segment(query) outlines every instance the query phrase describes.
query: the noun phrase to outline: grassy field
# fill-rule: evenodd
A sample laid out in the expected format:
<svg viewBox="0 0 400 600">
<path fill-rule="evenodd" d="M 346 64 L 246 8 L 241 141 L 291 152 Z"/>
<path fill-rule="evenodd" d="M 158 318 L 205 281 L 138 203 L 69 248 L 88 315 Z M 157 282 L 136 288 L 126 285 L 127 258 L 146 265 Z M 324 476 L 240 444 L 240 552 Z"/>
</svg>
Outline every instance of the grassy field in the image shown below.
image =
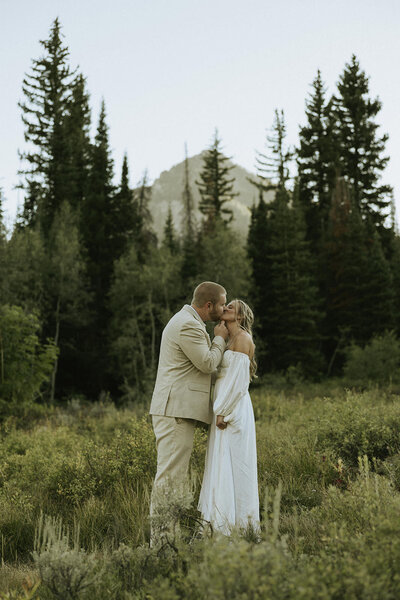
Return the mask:
<svg viewBox="0 0 400 600">
<path fill-rule="evenodd" d="M 202 472 L 207 433 L 197 429 L 192 462 L 192 493 L 166 497 L 164 510 L 171 527 L 163 540 L 149 547 L 149 497 L 155 470 L 155 444 L 150 422 L 144 410 L 117 409 L 109 403 L 84 406 L 72 401 L 67 410 L 53 410 L 32 418 L 9 419 L 2 425 L 0 441 L 0 598 L 77 599 L 240 599 L 398 599 L 400 594 L 400 396 L 391 389 L 373 389 L 357 393 L 332 384 L 281 389 L 261 385 L 251 390 L 257 426 L 259 483 L 262 509 L 262 538 L 251 531 L 235 531 L 231 538 L 218 537 L 199 519 L 195 508 Z"/>
</svg>

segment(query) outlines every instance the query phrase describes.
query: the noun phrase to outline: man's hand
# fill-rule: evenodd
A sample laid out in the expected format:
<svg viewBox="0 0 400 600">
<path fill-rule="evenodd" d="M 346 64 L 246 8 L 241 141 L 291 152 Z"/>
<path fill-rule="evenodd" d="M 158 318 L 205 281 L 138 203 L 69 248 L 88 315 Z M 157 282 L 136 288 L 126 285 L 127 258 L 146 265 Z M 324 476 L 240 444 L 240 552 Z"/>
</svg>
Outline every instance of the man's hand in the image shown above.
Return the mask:
<svg viewBox="0 0 400 600">
<path fill-rule="evenodd" d="M 227 340 L 229 334 L 228 330 L 224 321 L 221 321 L 215 326 L 214 331 L 214 335 L 217 336 L 221 336 L 226 342 L 226 338 Z"/>
<path fill-rule="evenodd" d="M 217 415 L 216 424 L 217 427 L 222 430 L 226 429 L 227 425 L 228 425 L 224 420 L 224 416 L 220 415 Z"/>
</svg>

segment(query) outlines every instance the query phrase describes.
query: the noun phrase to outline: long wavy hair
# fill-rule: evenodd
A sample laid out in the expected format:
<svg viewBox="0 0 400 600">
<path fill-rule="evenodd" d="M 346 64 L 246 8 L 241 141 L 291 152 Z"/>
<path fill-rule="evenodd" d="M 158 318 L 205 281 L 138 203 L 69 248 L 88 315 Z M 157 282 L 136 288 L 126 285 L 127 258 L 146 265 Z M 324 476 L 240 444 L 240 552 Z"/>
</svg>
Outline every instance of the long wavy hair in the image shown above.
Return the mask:
<svg viewBox="0 0 400 600">
<path fill-rule="evenodd" d="M 243 300 L 239 299 L 235 299 L 231 302 L 235 302 L 236 312 L 236 321 L 240 328 L 245 331 L 253 338 L 252 328 L 254 321 L 254 314 L 252 310 Z M 257 365 L 254 354 L 252 358 L 250 358 L 250 378 L 252 379 L 256 377 Z"/>
</svg>

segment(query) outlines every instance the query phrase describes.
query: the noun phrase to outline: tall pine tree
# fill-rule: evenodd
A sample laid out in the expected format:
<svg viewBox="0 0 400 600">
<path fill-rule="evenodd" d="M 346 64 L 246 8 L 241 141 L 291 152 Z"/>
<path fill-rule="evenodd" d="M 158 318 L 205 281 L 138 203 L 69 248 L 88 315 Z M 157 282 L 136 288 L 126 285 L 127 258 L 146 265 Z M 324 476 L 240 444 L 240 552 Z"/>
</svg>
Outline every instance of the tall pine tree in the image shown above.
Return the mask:
<svg viewBox="0 0 400 600">
<path fill-rule="evenodd" d="M 191 286 L 196 276 L 198 270 L 197 249 L 196 251 L 197 239 L 197 229 L 194 211 L 194 203 L 192 191 L 190 184 L 189 167 L 189 163 L 187 147 L 185 143 L 184 183 L 182 198 L 183 205 L 182 218 L 182 257 L 181 276 L 184 286 Z"/>
<path fill-rule="evenodd" d="M 199 208 L 202 213 L 206 218 L 206 227 L 212 229 L 214 223 L 218 220 L 231 221 L 233 217 L 233 213 L 231 208 L 229 208 L 229 202 L 238 194 L 233 191 L 235 178 L 229 178 L 229 173 L 234 167 L 227 164 L 228 158 L 222 153 L 221 146 L 221 140 L 218 136 L 218 132 L 216 129 L 212 144 L 205 152 L 203 158 L 203 168 L 200 174 L 200 178 L 196 183 L 198 186 L 201 197 Z"/>
<path fill-rule="evenodd" d="M 86 80 L 82 75 L 78 75 L 73 82 L 71 86 L 71 96 L 67 105 L 67 112 L 65 118 L 65 129 L 66 141 L 68 148 L 68 161 L 66 166 L 68 182 L 68 186 L 64 200 L 68 201 L 75 212 L 79 212 L 88 192 L 88 181 L 91 157 L 91 144 L 90 137 L 91 115 L 89 104 L 89 95 L 86 89 Z"/>
<path fill-rule="evenodd" d="M 268 150 L 268 155 L 257 151 L 256 162 L 257 173 L 261 181 L 261 188 L 266 191 L 271 189 L 286 190 L 288 182 L 290 178 L 290 162 L 293 156 L 293 151 L 286 147 L 285 139 L 287 135 L 284 115 L 283 111 L 275 110 L 275 116 L 271 132 L 267 135 L 266 142 L 266 146 Z"/>
<path fill-rule="evenodd" d="M 116 260 L 124 253 L 133 239 L 135 232 L 135 213 L 134 196 L 133 191 L 130 187 L 129 182 L 129 171 L 127 154 L 124 155 L 121 173 L 121 180 L 118 190 L 112 200 L 113 207 L 112 234 L 112 249 L 113 259 Z"/>
<path fill-rule="evenodd" d="M 169 249 L 172 255 L 177 255 L 179 251 L 179 243 L 176 235 L 174 226 L 171 206 L 169 205 L 167 217 L 165 225 L 164 230 L 163 246 Z"/>
<path fill-rule="evenodd" d="M 314 91 L 306 101 L 306 112 L 307 124 L 301 127 L 299 134 L 300 143 L 297 152 L 299 199 L 304 208 L 307 225 L 308 237 L 316 251 L 320 242 L 326 231 L 331 201 L 331 195 L 335 177 L 335 145 L 332 132 L 332 114 L 331 102 L 326 100 L 326 91 L 319 69 L 312 85 Z"/>
<path fill-rule="evenodd" d="M 326 334 L 328 339 L 327 350 L 330 371 L 339 369 L 343 360 L 343 351 L 345 346 L 352 341 L 358 344 L 365 344 L 373 334 L 382 333 L 393 326 L 393 299 L 392 280 L 388 264 L 383 254 L 380 239 L 372 222 L 368 223 L 362 219 L 357 205 L 351 194 L 351 190 L 343 177 L 337 177 L 335 188 L 333 193 L 326 249 L 327 307 Z"/>
<path fill-rule="evenodd" d="M 134 217 L 133 221 L 134 225 L 133 240 L 136 250 L 138 259 L 141 264 L 145 263 L 151 249 L 157 245 L 157 238 L 152 228 L 153 219 L 149 208 L 149 204 L 151 199 L 151 187 L 149 184 L 147 171 L 145 171 L 137 189 L 135 190 L 134 199 Z"/>
<path fill-rule="evenodd" d="M 39 59 L 34 59 L 31 73 L 26 75 L 23 82 L 24 101 L 19 104 L 22 111 L 22 119 L 25 126 L 25 141 L 32 145 L 32 150 L 20 154 L 27 166 L 19 172 L 26 177 L 23 186 L 27 194 L 21 221 L 23 225 L 33 225 L 37 212 L 44 237 L 48 236 L 54 216 L 61 204 L 69 195 L 68 189 L 70 183 L 68 175 L 69 151 L 65 121 L 71 99 L 71 92 L 75 76 L 68 64 L 69 51 L 62 41 L 61 25 L 57 17 L 51 27 L 49 39 L 40 42 L 44 50 L 44 55 Z"/>
<path fill-rule="evenodd" d="M 94 294 L 94 301 L 99 310 L 105 307 L 105 302 L 111 279 L 113 266 L 112 230 L 115 216 L 113 197 L 114 190 L 113 181 L 113 162 L 109 146 L 108 127 L 106 123 L 106 113 L 104 100 L 102 101 L 97 131 L 92 149 L 90 171 L 88 181 L 88 192 L 82 207 L 80 228 L 85 249 L 89 276 Z"/>
<path fill-rule="evenodd" d="M 260 200 L 257 208 L 253 208 L 248 240 L 248 251 L 252 267 L 252 283 L 255 306 L 260 364 L 264 370 L 277 369 L 281 370 L 299 364 L 305 373 L 314 374 L 320 371 L 322 365 L 318 327 L 321 318 L 315 274 L 315 267 L 306 238 L 306 227 L 303 212 L 298 199 L 298 189 L 294 193 L 288 192 L 289 168 L 292 152 L 285 145 L 286 132 L 283 113 L 276 111 L 272 134 L 268 136 L 270 155 L 257 155 L 258 174 L 263 178 L 259 186 Z M 266 205 L 262 196 L 263 190 L 272 188 L 276 190 L 274 201 Z M 266 181 L 267 174 L 272 184 Z"/>
<path fill-rule="evenodd" d="M 389 185 L 381 184 L 380 179 L 389 159 L 384 153 L 388 135 L 378 136 L 378 130 L 379 126 L 375 120 L 381 109 L 382 105 L 379 99 L 369 99 L 369 80 L 354 54 L 340 76 L 338 84 L 338 95 L 333 98 L 333 104 L 335 119 L 335 136 L 337 140 L 340 174 L 346 178 L 351 187 L 354 201 L 363 217 L 369 216 L 375 225 L 382 226 L 390 210 L 390 195 L 393 189 Z"/>
</svg>

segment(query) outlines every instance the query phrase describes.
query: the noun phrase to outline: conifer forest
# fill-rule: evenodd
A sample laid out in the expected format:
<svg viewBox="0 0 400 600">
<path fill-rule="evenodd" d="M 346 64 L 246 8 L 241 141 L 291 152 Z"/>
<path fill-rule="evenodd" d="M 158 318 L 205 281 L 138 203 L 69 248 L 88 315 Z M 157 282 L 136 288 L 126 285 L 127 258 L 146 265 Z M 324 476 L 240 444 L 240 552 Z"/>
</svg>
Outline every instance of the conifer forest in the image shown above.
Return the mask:
<svg viewBox="0 0 400 600">
<path fill-rule="evenodd" d="M 284 110 L 279 106 L 270 117 L 263 147 L 256 151 L 254 175 L 250 178 L 256 200 L 250 210 L 246 236 L 236 230 L 232 202 L 238 196 L 232 162 L 216 129 L 202 155 L 202 167 L 195 183 L 201 202 L 195 203 L 188 152 L 184 157 L 184 175 L 175 196 L 181 207 L 178 219 L 170 207 L 162 234 L 155 231 L 151 207 L 152 187 L 147 174 L 132 172 L 127 153 L 117 174 L 110 145 L 106 98 L 95 115 L 85 75 L 72 64 L 60 21 L 56 18 L 24 76 L 19 107 L 26 137 L 21 148 L 19 180 L 24 200 L 11 231 L 0 221 L 0 589 L 0 599 L 156 599 L 249 598 L 294 599 L 394 599 L 399 597 L 400 413 L 400 243 L 393 190 L 386 178 L 388 134 L 379 132 L 381 101 L 371 95 L 369 75 L 363 70 L 362 57 L 350 55 L 330 96 L 319 69 L 311 82 L 296 148 L 288 145 Z M 214 536 L 199 520 L 194 508 L 203 469 L 206 433 L 197 431 L 193 457 L 193 497 L 166 498 L 165 511 L 175 525 L 167 545 L 153 549 L 149 543 L 149 496 L 155 469 L 155 445 L 148 412 L 157 366 L 162 330 L 173 314 L 191 300 L 194 286 L 207 279 L 224 285 L 229 299 L 241 298 L 253 308 L 258 373 L 251 389 L 256 420 L 263 531 L 260 539 L 251 531 L 235 533 L 234 544 Z"/>
</svg>

